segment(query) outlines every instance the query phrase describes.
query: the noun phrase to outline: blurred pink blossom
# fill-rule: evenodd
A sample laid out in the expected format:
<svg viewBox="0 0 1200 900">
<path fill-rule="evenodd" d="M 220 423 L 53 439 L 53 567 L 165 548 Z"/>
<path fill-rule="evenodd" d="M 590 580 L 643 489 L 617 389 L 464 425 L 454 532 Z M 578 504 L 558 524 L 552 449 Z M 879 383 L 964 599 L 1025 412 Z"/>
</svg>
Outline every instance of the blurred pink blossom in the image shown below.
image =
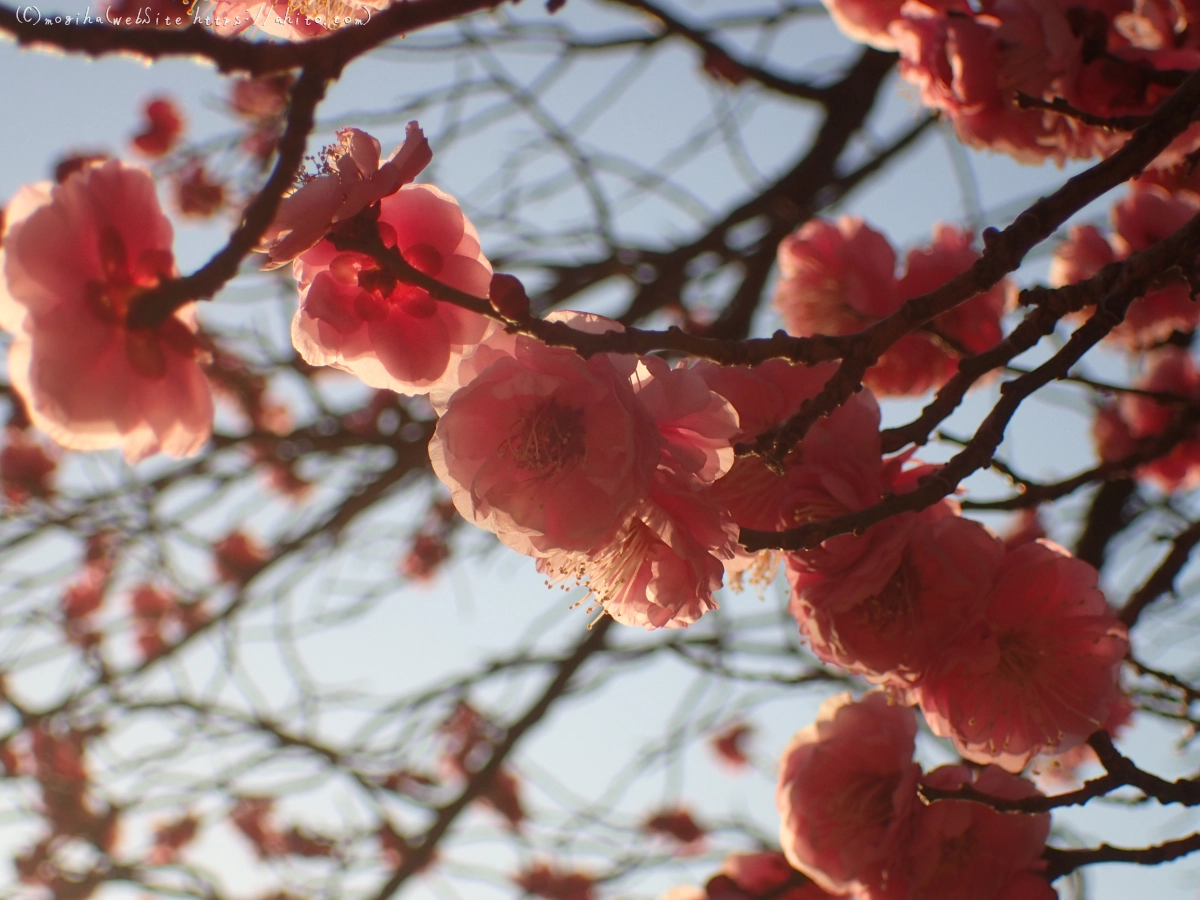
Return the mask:
<svg viewBox="0 0 1200 900">
<path fill-rule="evenodd" d="M 9 353 L 9 371 L 13 386 L 25 401 L 34 424 L 69 449 L 94 450 L 120 446 L 131 463 L 160 451 L 178 457 L 196 454 L 209 439 L 212 417 L 211 391 L 198 363 L 199 349 L 193 305 L 183 307 L 156 328 L 128 329 L 125 318 L 141 294 L 177 275 L 172 252 L 172 227 L 159 207 L 153 178 L 147 171 L 114 160 L 84 167 L 56 187 L 45 184 L 23 187 L 6 210 L 7 225 L 0 257 L 0 326 L 15 334 Z"/>
<path fill-rule="evenodd" d="M 795 733 L 782 757 L 776 799 L 781 818 L 780 843 L 789 863 L 830 893 L 845 893 L 884 883 L 891 874 L 907 839 L 910 820 L 916 810 L 919 767 L 912 760 L 917 724 L 912 709 L 891 704 L 886 694 L 875 692 L 854 703 L 848 693 L 825 700 L 815 723 Z"/>
</svg>

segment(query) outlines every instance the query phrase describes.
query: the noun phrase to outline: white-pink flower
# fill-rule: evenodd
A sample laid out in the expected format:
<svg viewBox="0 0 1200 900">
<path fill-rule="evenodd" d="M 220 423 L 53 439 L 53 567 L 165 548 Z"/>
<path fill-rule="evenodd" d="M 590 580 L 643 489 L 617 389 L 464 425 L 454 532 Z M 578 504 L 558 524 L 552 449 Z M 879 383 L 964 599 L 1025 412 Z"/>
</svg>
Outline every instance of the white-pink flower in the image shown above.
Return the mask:
<svg viewBox="0 0 1200 900">
<path fill-rule="evenodd" d="M 120 447 L 131 462 L 161 451 L 178 458 L 198 453 L 210 435 L 213 410 L 209 385 L 198 363 L 195 313 L 190 303 L 153 329 L 128 329 L 125 318 L 140 295 L 176 274 L 172 250 L 172 228 L 159 206 L 153 178 L 146 170 L 113 160 L 75 172 L 57 187 L 46 184 L 23 187 L 8 207 L 3 247 L 0 251 L 0 326 L 15 334 L 8 353 L 11 382 L 26 402 L 33 422 L 63 446 L 81 451 Z"/>
<path fill-rule="evenodd" d="M 444 377 L 453 377 L 458 357 L 485 334 L 488 321 L 483 316 L 434 298 L 422 288 L 397 281 L 372 258 L 359 252 L 341 252 L 327 239 L 296 259 L 292 268 L 300 287 L 301 305 L 292 322 L 292 342 L 301 356 L 312 365 L 330 365 L 350 372 L 370 386 L 410 394 L 434 390 Z M 406 185 L 382 199 L 377 228 L 385 245 L 396 248 L 411 266 L 449 286 L 481 299 L 487 296 L 493 269 L 481 251 L 478 235 L 453 198 L 430 185 Z"/>
</svg>

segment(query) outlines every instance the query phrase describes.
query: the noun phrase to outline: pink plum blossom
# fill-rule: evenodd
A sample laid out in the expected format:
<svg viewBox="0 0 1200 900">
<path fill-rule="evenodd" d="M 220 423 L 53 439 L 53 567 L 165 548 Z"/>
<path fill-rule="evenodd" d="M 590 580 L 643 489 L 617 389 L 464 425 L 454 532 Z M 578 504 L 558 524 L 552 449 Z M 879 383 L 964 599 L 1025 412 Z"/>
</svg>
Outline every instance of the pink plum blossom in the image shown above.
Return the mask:
<svg viewBox="0 0 1200 900">
<path fill-rule="evenodd" d="M 882 488 L 878 405 L 869 390 L 855 393 L 840 409 L 814 423 L 799 446 L 786 459 L 783 475 L 770 471 L 759 457 L 746 456 L 736 459 L 728 473 L 714 484 L 712 491 L 716 502 L 730 513 L 739 526 L 765 530 L 775 530 L 864 508 L 880 499 Z M 738 416 L 740 430 L 733 441 L 751 441 L 768 428 L 780 424 L 796 413 L 805 401 L 817 395 L 836 367 L 827 364 L 808 367 L 792 365 L 782 360 L 772 360 L 752 368 L 723 367 L 703 362 L 694 367 L 713 391 L 729 399 Z M 726 566 L 731 571 L 740 571 L 753 564 L 756 558 L 740 551 Z"/>
<path fill-rule="evenodd" d="M 622 624 L 650 629 L 687 627 L 718 606 L 713 595 L 721 585 L 724 572 L 723 560 L 732 557 L 737 530 L 727 515 L 706 496 L 692 487 L 687 478 L 661 467 L 654 473 L 646 500 L 638 506 L 613 539 L 591 552 L 553 553 L 538 561 L 538 569 L 555 580 L 583 582 L 608 614 Z"/>
<path fill-rule="evenodd" d="M 920 394 L 940 386 L 954 374 L 960 354 L 978 354 L 991 348 L 1002 340 L 1001 319 L 1015 304 L 1015 287 L 1009 279 L 1003 279 L 985 292 L 976 295 L 934 319 L 930 334 L 923 331 L 908 334 L 889 349 L 865 377 L 864 382 L 879 394 L 892 396 Z M 897 290 L 901 302 L 931 292 L 969 269 L 981 255 L 972 246 L 972 233 L 949 225 L 937 224 L 934 230 L 933 243 L 927 247 L 915 248 L 907 254 L 905 275 L 898 281 Z"/>
<path fill-rule="evenodd" d="M 898 281 L 895 275 L 895 255 L 887 238 L 855 218 L 844 217 L 835 224 L 813 219 L 779 245 L 780 278 L 774 301 L 790 333 L 802 336 L 818 334 L 840 335 L 856 333 L 899 310 L 905 301 L 932 291 L 968 269 L 980 255 L 971 246 L 971 233 L 950 226 L 937 225 L 932 245 L 909 252 L 905 275 Z M 1000 319 L 1012 304 L 1014 289 L 1007 279 L 936 318 L 929 329 L 908 334 L 892 345 L 866 374 L 863 382 L 879 395 L 913 395 L 940 386 L 954 374 L 960 354 L 974 354 L 987 350 L 1002 339 Z"/>
<path fill-rule="evenodd" d="M 782 757 L 776 799 L 781 818 L 780 843 L 788 862 L 830 893 L 843 893 L 887 882 L 906 840 L 911 818 L 917 808 L 917 784 L 921 769 L 912 760 L 917 723 L 911 709 L 891 704 L 884 693 L 875 692 L 854 703 L 847 693 L 823 702 L 816 722 L 794 734 Z"/>
<path fill-rule="evenodd" d="M 1043 886 L 1029 896 L 1045 896 L 1046 882 L 1034 873 L 1043 865 L 1040 860 L 1050 828 L 1049 814 L 1014 814 L 997 812 L 983 803 L 944 799 L 916 809 L 911 835 L 906 847 L 906 865 L 900 878 L 905 884 L 907 897 L 946 900 L 994 900 L 1004 894 L 1014 882 L 1036 889 L 1036 882 L 1025 880 L 1032 874 Z M 977 771 L 963 765 L 943 766 L 923 776 L 922 784 L 951 791 L 968 784 L 983 794 L 1006 799 L 1017 799 L 1039 795 L 1032 783 L 992 766 Z M 895 889 L 877 894 L 880 898 L 899 896 Z"/>
<path fill-rule="evenodd" d="M 25 401 L 34 424 L 62 446 L 82 451 L 121 447 L 131 463 L 160 451 L 176 457 L 197 454 L 209 438 L 213 413 L 210 389 L 199 364 L 194 309 L 189 303 L 155 328 L 128 329 L 125 318 L 141 294 L 177 274 L 172 253 L 172 227 L 159 208 L 153 178 L 144 170 L 112 160 L 84 167 L 56 187 L 44 184 L 24 187 L 9 204 L 1 261 L 0 326 L 15 334 L 9 350 L 9 371 L 13 386 Z"/>
<path fill-rule="evenodd" d="M 1000 22 L 995 17 L 976 15 L 942 16 L 916 3 L 903 18 L 893 24 L 891 34 L 901 55 L 900 74 L 919 88 L 924 105 L 944 112 L 953 124 L 958 138 L 968 145 L 1000 150 L 1023 162 L 1040 163 L 1050 156 L 1062 160 L 1067 154 L 1045 133 L 1044 116 L 1039 110 L 1020 110 L 1012 100 L 1012 95 L 1001 86 L 999 74 L 1007 63 L 1005 49 L 999 37 Z M 1023 81 L 1029 88 L 1031 79 L 1027 76 Z"/>
<path fill-rule="evenodd" d="M 634 511 L 645 500 L 658 459 L 660 440 L 653 418 L 638 402 L 629 380 L 636 362 L 635 358 L 600 354 L 584 360 L 570 350 L 550 347 L 529 338 L 517 337 L 512 343 L 513 355 L 497 351 L 495 360 L 450 397 L 429 446 L 435 473 L 450 489 L 456 508 L 468 521 L 493 532 L 513 548 L 532 556 L 561 551 L 591 551 L 613 540 Z"/>
<path fill-rule="evenodd" d="M 1051 284 L 1057 286 L 1074 283 L 1093 277 L 1104 265 L 1125 259 L 1133 253 L 1144 250 L 1173 233 L 1200 211 L 1200 196 L 1187 189 L 1169 193 L 1163 186 L 1147 181 L 1137 181 L 1126 198 L 1112 208 L 1113 236 L 1108 240 L 1093 226 L 1083 226 L 1071 230 L 1067 241 L 1056 249 L 1050 272 Z M 1200 322 L 1200 306 L 1191 299 L 1189 286 L 1177 277 L 1151 289 L 1130 305 L 1124 320 L 1110 333 L 1112 338 L 1134 349 L 1140 349 L 1166 340 L 1175 331 L 1192 331 Z"/>
<path fill-rule="evenodd" d="M 908 0 L 822 0 L 832 19 L 842 33 L 853 40 L 887 51 L 897 50 L 896 42 L 889 34 L 891 24 L 900 18 L 902 8 Z M 969 9 L 968 5 L 960 0 L 927 0 L 926 5 L 940 11 L 952 9 L 963 13 Z"/>
<path fill-rule="evenodd" d="M 442 378 L 453 376 L 457 359 L 486 333 L 487 320 L 480 315 L 432 297 L 424 289 L 397 281 L 370 257 L 354 251 L 340 252 L 326 239 L 298 258 L 292 268 L 300 287 L 301 303 L 292 323 L 292 342 L 302 357 L 312 365 L 330 365 L 350 372 L 370 386 L 412 395 L 435 389 Z M 481 251 L 477 233 L 454 199 L 431 185 L 407 185 L 383 198 L 377 227 L 385 244 L 398 250 L 411 266 L 447 285 L 479 298 L 486 298 L 492 274 L 491 266 Z"/>
<path fill-rule="evenodd" d="M 789 555 L 789 578 L 794 588 L 790 608 L 819 658 L 872 677 L 903 681 L 918 678 L 948 643 L 973 625 L 1003 556 L 1003 542 L 984 525 L 953 515 L 944 515 L 936 508 L 931 512 L 894 518 L 875 540 L 875 527 L 861 538 L 849 537 L 865 545 L 865 552 L 845 568 L 823 569 L 821 562 L 839 559 L 833 554 L 799 563 L 800 555 Z"/>
<path fill-rule="evenodd" d="M 645 357 L 632 376 L 639 402 L 655 421 L 669 465 L 699 486 L 708 485 L 728 472 L 734 461 L 734 453 L 731 441 L 739 431 L 737 413 L 727 399 L 710 389 L 701 372 L 683 365 L 672 368 L 659 357 Z"/>
<path fill-rule="evenodd" d="M 713 594 L 721 585 L 724 559 L 732 556 L 736 529 L 708 489 L 734 462 L 730 440 L 738 431 L 737 413 L 725 398 L 712 391 L 696 368 L 672 367 L 660 359 L 600 354 L 584 360 L 572 352 L 494 328 L 468 350 L 430 397 L 442 415 L 429 448 L 435 471 L 449 488 L 460 513 L 513 548 L 538 559 L 537 567 L 553 581 L 585 583 L 590 595 L 620 623 L 648 628 L 685 627 L 716 606 Z M 597 316 L 565 312 L 549 317 L 589 332 L 620 331 L 620 324 Z"/>
<path fill-rule="evenodd" d="M 1174 233 L 1200 212 L 1200 196 L 1190 192 L 1169 193 L 1157 185 L 1137 183 L 1128 196 L 1112 208 L 1114 235 L 1112 241 L 1116 258 L 1123 259 L 1136 252 L 1144 250 Z M 1142 347 L 1168 338 L 1174 330 L 1191 331 L 1200 323 L 1200 305 L 1192 300 L 1190 287 L 1181 279 L 1149 291 L 1129 307 L 1124 321 L 1114 335 L 1134 347 Z"/>
<path fill-rule="evenodd" d="M 912 691 L 933 732 L 952 739 L 963 758 L 1018 771 L 1039 751 L 1062 752 L 1082 743 L 1103 725 L 1121 696 L 1116 677 L 1128 647 L 1126 627 L 1114 617 L 1097 585 L 1097 570 L 1044 539 L 1018 547 L 1006 555 L 984 603 L 980 621 L 948 647 Z"/>
<path fill-rule="evenodd" d="M 818 334 L 837 335 L 854 333 L 894 311 L 899 305 L 896 289 L 894 252 L 888 239 L 856 217 L 843 216 L 836 223 L 814 218 L 780 243 L 778 254 L 780 277 L 774 301 L 790 333 L 803 336 Z"/>
<path fill-rule="evenodd" d="M 938 224 L 934 226 L 932 244 L 914 249 L 907 254 L 905 273 L 898 283 L 898 291 L 903 301 L 935 290 L 969 269 L 980 257 L 979 251 L 974 248 L 972 232 L 950 225 Z M 1003 315 L 1015 306 L 1017 288 L 1006 277 L 988 289 L 935 318 L 933 324 L 936 332 L 953 342 L 954 347 L 970 354 L 977 354 L 992 348 L 1003 338 L 1000 322 Z"/>
<path fill-rule="evenodd" d="M 414 121 L 408 123 L 405 140 L 385 162 L 380 163 L 381 146 L 378 140 L 359 129 L 347 128 L 338 132 L 339 143 L 325 149 L 322 161 L 323 171 L 281 201 L 274 220 L 261 239 L 258 249 L 270 256 L 265 268 L 276 268 L 315 246 L 326 234 L 332 225 L 350 218 L 413 181 L 432 159 L 432 152 L 418 124 Z"/>
<path fill-rule="evenodd" d="M 1144 394 L 1124 394 L 1115 406 L 1103 408 L 1097 415 L 1094 431 L 1100 457 L 1106 461 L 1119 461 L 1137 450 L 1137 442 L 1153 438 L 1170 429 L 1184 412 L 1181 403 L 1200 403 L 1200 373 L 1187 350 L 1167 345 L 1144 355 L 1147 372 L 1135 381 L 1135 386 L 1151 393 L 1179 398 L 1179 403 L 1162 402 Z M 1200 435 L 1193 431 L 1175 442 L 1169 451 L 1137 468 L 1136 476 L 1150 481 L 1164 491 L 1190 490 L 1200 484 Z"/>
</svg>

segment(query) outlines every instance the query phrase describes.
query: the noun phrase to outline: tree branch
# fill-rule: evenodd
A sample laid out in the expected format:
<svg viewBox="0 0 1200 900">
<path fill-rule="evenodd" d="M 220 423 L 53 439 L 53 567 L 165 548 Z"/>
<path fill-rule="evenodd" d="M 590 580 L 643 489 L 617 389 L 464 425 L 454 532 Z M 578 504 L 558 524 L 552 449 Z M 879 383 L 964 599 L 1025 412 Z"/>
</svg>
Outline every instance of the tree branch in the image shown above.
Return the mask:
<svg viewBox="0 0 1200 900">
<path fill-rule="evenodd" d="M 178 56 L 210 59 L 221 72 L 245 72 L 259 76 L 317 64 L 331 74 L 359 56 L 394 37 L 497 6 L 507 0 L 408 0 L 373 14 L 366 23 L 305 42 L 250 41 L 238 36 L 222 37 L 211 28 L 197 23 L 181 29 L 131 25 L 116 25 L 103 22 L 88 24 L 55 24 L 27 18 L 20 9 L 0 5 L 0 32 L 12 35 L 20 45 L 44 47 L 96 57 L 114 54 L 131 54 L 148 61 Z"/>
<path fill-rule="evenodd" d="M 467 806 L 485 792 L 500 771 L 504 762 L 527 732 L 544 718 L 558 699 L 568 692 L 574 675 L 595 652 L 603 647 L 614 620 L 606 616 L 595 623 L 574 650 L 559 661 L 555 676 L 521 718 L 506 730 L 504 737 L 495 746 L 487 762 L 473 774 L 457 798 L 438 810 L 436 818 L 390 877 L 373 896 L 373 900 L 388 900 L 415 874 L 431 861 L 438 844 Z"/>
</svg>

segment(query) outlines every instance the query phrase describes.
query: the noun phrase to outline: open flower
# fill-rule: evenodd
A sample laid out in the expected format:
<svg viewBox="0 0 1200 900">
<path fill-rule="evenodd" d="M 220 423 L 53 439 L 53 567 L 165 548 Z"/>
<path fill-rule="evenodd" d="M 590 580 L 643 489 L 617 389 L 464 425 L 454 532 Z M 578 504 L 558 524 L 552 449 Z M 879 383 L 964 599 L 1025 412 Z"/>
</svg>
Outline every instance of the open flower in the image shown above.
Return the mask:
<svg viewBox="0 0 1200 900">
<path fill-rule="evenodd" d="M 331 365 L 351 373 L 370 386 L 410 394 L 433 390 L 444 376 L 454 375 L 454 362 L 468 346 L 480 341 L 488 325 L 485 317 L 431 297 L 425 289 L 399 282 L 370 257 L 356 252 L 339 252 L 330 241 L 323 241 L 296 260 L 292 268 L 300 287 L 301 305 L 292 322 L 292 342 L 301 356 L 312 365 Z M 481 251 L 477 233 L 454 199 L 431 185 L 407 185 L 382 199 L 378 230 L 385 244 L 398 250 L 411 266 L 447 285 L 482 299 L 487 296 L 493 270 Z"/>
<path fill-rule="evenodd" d="M 1046 895 L 1048 884 L 1034 873 L 1043 865 L 1040 860 L 1050 828 L 1049 814 L 1014 814 L 998 812 L 981 803 L 945 799 L 917 809 L 906 850 L 907 864 L 898 876 L 906 883 L 909 898 L 935 897 L 939 900 L 993 900 L 1013 884 L 1025 886 L 1031 894 L 1011 893 L 1009 897 L 1037 897 Z M 968 784 L 983 794 L 1006 799 L 1017 799 L 1039 795 L 1032 783 L 992 766 L 976 771 L 966 766 L 942 766 L 921 778 L 924 784 L 949 791 Z"/>
<path fill-rule="evenodd" d="M 1181 417 L 1188 414 L 1182 404 L 1200 402 L 1200 374 L 1188 351 L 1180 347 L 1166 346 L 1145 354 L 1146 372 L 1135 381 L 1135 386 L 1148 392 L 1180 398 L 1178 403 L 1161 402 L 1143 394 L 1126 394 L 1112 407 L 1102 408 L 1097 416 L 1094 431 L 1100 456 L 1106 461 L 1119 460 L 1135 451 L 1138 441 L 1151 439 L 1176 426 Z M 1200 430 L 1190 428 L 1190 433 L 1175 441 L 1170 451 L 1138 467 L 1135 475 L 1152 482 L 1165 492 L 1190 490 L 1200 484 Z"/>
<path fill-rule="evenodd" d="M 531 339 L 517 337 L 512 355 L 503 354 L 450 397 L 428 448 L 436 475 L 449 487 L 457 510 L 469 521 L 498 535 L 503 542 L 525 554 L 539 556 L 555 552 L 591 551 L 611 541 L 638 504 L 644 502 L 659 453 L 659 439 L 653 418 L 639 404 L 628 379 L 636 362 L 633 358 L 599 354 L 585 360 L 568 349 L 552 348 Z"/>
<path fill-rule="evenodd" d="M 589 551 L 547 554 L 539 563 L 539 569 L 553 579 L 583 582 L 609 615 L 622 624 L 650 629 L 687 627 L 718 606 L 713 595 L 721 585 L 724 572 L 723 560 L 732 556 L 737 531 L 729 517 L 702 492 L 694 490 L 687 477 L 662 466 L 654 474 L 647 497 L 628 518 L 613 539 Z"/>
<path fill-rule="evenodd" d="M 1006 555 L 984 604 L 980 622 L 948 647 L 913 690 L 931 729 L 938 735 L 951 738 L 963 758 L 1019 772 L 1039 751 L 1062 752 L 1082 743 L 1108 720 L 1112 706 L 1121 700 L 1117 678 L 1119 667 L 1128 649 L 1127 628 L 1114 617 L 1097 585 L 1097 570 L 1049 541 L 1042 540 L 1020 546 Z"/>
<path fill-rule="evenodd" d="M 831 893 L 844 893 L 886 881 L 901 851 L 917 801 L 916 788 L 921 769 L 912 760 L 917 723 L 912 709 L 891 704 L 885 694 L 875 691 L 856 703 L 845 693 L 823 702 L 816 723 L 797 732 L 784 752 L 776 797 L 781 820 L 780 844 L 789 863 Z"/>
<path fill-rule="evenodd" d="M 0 254 L 0 327 L 15 333 L 8 355 L 12 384 L 25 400 L 33 423 L 62 446 L 83 451 L 120 446 L 131 463 L 160 451 L 178 457 L 196 454 L 209 438 L 213 411 L 210 389 L 197 361 L 196 324 L 192 305 L 185 306 L 154 328 L 127 328 L 127 314 L 140 295 L 176 274 L 172 250 L 172 227 L 159 208 L 153 178 L 144 170 L 111 160 L 101 165 L 86 166 L 55 187 L 43 184 L 23 188 L 8 206 L 4 244 Z"/>
<path fill-rule="evenodd" d="M 339 143 L 324 150 L 322 165 L 323 171 L 281 201 L 274 220 L 259 242 L 259 251 L 268 253 L 269 260 L 265 268 L 276 268 L 315 246 L 326 234 L 332 225 L 352 217 L 364 209 L 412 182 L 432 159 L 432 152 L 418 124 L 414 121 L 407 124 L 405 140 L 385 162 L 380 163 L 381 146 L 378 140 L 359 129 L 347 128 L 338 132 Z"/>
<path fill-rule="evenodd" d="M 980 256 L 971 246 L 972 234 L 952 226 L 936 225 L 932 245 L 909 251 L 904 277 L 895 278 L 896 256 L 887 238 L 857 218 L 843 217 L 836 224 L 815 218 L 779 244 L 780 279 L 774 301 L 789 332 L 803 337 L 816 334 L 843 335 L 856 333 L 899 310 L 905 301 L 934 290 L 968 269 Z M 864 375 L 864 384 L 880 395 L 912 396 L 940 386 L 954 374 L 960 356 L 985 351 L 1001 340 L 1000 318 L 1011 304 L 1015 292 L 1010 282 L 1004 279 L 985 292 L 936 317 L 929 327 L 900 337 Z"/>
<path fill-rule="evenodd" d="M 919 676 L 942 652 L 945 645 L 973 625 L 1004 554 L 1003 542 L 986 527 L 937 507 L 919 514 L 907 514 L 872 528 L 863 537 L 842 536 L 843 543 L 861 545 L 862 554 L 808 554 L 810 565 L 801 565 L 802 554 L 789 555 L 788 573 L 795 592 L 789 607 L 820 658 L 875 678 L 887 678 L 901 682 Z"/>
<path fill-rule="evenodd" d="M 1092 278 L 1106 264 L 1122 260 L 1155 244 L 1175 232 L 1200 211 L 1200 195 L 1185 189 L 1170 192 L 1163 186 L 1148 179 L 1135 180 L 1127 196 L 1110 210 L 1114 234 L 1107 240 L 1095 226 L 1086 225 L 1071 229 L 1067 240 L 1056 249 L 1050 270 L 1050 283 L 1056 287 Z M 1192 331 L 1200 320 L 1200 305 L 1192 300 L 1189 285 L 1178 275 L 1167 273 L 1163 279 L 1130 305 L 1125 317 L 1110 333 L 1109 338 L 1134 350 L 1162 343 L 1175 331 Z M 1091 313 L 1086 309 L 1079 317 Z"/>
</svg>

